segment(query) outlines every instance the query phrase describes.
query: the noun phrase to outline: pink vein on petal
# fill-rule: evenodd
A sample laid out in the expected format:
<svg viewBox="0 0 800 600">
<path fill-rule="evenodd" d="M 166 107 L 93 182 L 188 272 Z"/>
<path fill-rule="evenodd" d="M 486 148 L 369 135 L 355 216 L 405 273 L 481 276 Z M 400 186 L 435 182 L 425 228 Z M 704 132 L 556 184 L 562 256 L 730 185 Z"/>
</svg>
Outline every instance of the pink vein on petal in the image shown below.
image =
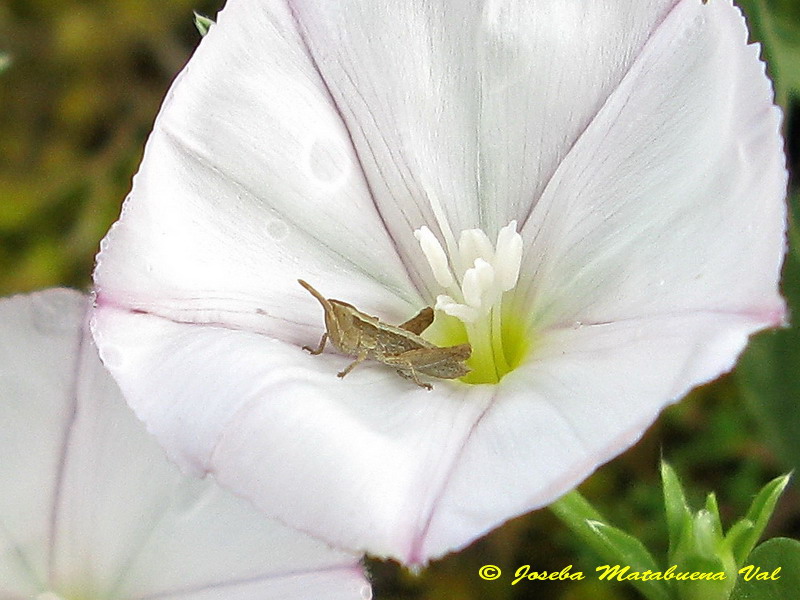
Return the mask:
<svg viewBox="0 0 800 600">
<path fill-rule="evenodd" d="M 409 564 L 423 565 L 427 563 L 426 555 L 422 550 L 441 499 L 444 495 L 457 468 L 460 464 L 465 450 L 481 422 L 495 404 L 499 388 L 495 387 L 492 396 L 484 410 L 479 414 L 466 432 L 457 452 L 455 453 L 445 476 L 442 480 L 439 489 L 432 502 L 423 526 L 416 533 L 411 542 L 408 559 Z"/>
</svg>

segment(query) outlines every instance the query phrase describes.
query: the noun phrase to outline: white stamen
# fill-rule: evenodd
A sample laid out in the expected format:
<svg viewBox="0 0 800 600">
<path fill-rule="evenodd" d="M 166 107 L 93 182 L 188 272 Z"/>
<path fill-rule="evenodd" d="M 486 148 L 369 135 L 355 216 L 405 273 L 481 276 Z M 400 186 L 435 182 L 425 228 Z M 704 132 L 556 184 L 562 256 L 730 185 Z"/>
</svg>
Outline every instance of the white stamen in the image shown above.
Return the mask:
<svg viewBox="0 0 800 600">
<path fill-rule="evenodd" d="M 459 253 L 461 257 L 461 264 L 465 266 L 469 265 L 473 265 L 476 259 L 480 258 L 490 264 L 493 262 L 495 253 L 493 246 L 487 235 L 481 229 L 472 229 L 462 231 L 459 237 Z"/>
<path fill-rule="evenodd" d="M 523 245 L 522 238 L 516 230 L 517 222 L 513 221 L 499 230 L 495 248 L 487 236 L 480 228 L 461 231 L 458 244 L 458 256 L 450 261 L 439 241 L 425 225 L 417 230 L 415 234 L 428 261 L 435 279 L 450 294 L 437 296 L 436 308 L 467 323 L 473 323 L 480 317 L 489 313 L 502 297 L 503 293 L 514 288 L 518 280 L 521 264 Z M 451 265 L 456 265 L 456 272 L 451 271 Z"/>
<path fill-rule="evenodd" d="M 422 250 L 428 261 L 436 281 L 444 288 L 448 288 L 454 283 L 454 279 L 448 264 L 447 256 L 440 243 L 427 226 L 423 226 L 413 233 L 419 242 Z"/>
<path fill-rule="evenodd" d="M 473 269 L 477 271 L 479 278 L 479 282 L 485 293 L 485 291 L 494 286 L 495 278 L 495 269 L 493 265 L 482 259 L 479 258 L 474 261 Z"/>
<path fill-rule="evenodd" d="M 463 277 L 462 286 L 462 293 L 466 304 L 477 309 L 481 307 L 483 288 L 477 268 L 474 267 L 467 270 Z"/>
<path fill-rule="evenodd" d="M 479 316 L 478 311 L 474 308 L 457 302 L 450 297 L 445 295 L 439 295 L 434 309 L 440 310 L 451 316 L 455 317 L 466 323 L 473 323 Z"/>
<path fill-rule="evenodd" d="M 503 260 L 495 262 L 496 276 L 502 290 L 507 291 L 515 286 L 518 279 L 521 262 L 523 246 L 523 242 L 522 238 L 516 230 L 517 220 L 513 220 L 499 231 L 497 240 L 496 249 L 497 255 L 503 257 Z"/>
</svg>

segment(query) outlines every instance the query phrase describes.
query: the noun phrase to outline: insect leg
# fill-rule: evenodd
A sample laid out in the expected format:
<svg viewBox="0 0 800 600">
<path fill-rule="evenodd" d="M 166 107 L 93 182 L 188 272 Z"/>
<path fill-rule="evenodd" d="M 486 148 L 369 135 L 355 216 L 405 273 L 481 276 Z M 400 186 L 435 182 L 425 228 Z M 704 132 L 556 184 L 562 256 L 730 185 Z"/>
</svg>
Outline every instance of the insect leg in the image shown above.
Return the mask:
<svg viewBox="0 0 800 600">
<path fill-rule="evenodd" d="M 415 384 L 427 390 L 431 390 L 433 385 L 426 383 L 422 382 L 419 380 L 415 369 L 409 364 L 408 366 L 401 369 L 396 369 L 397 373 L 404 378 L 412 380 Z"/>
<path fill-rule="evenodd" d="M 307 350 L 310 354 L 315 355 L 320 354 L 323 350 L 328 338 L 328 334 L 326 330 L 322 336 L 319 344 L 317 348 L 313 349 L 308 346 L 303 346 L 303 350 Z"/>
<path fill-rule="evenodd" d="M 355 366 L 364 361 L 367 357 L 367 350 L 361 350 L 358 355 L 356 359 L 342 371 L 337 374 L 338 378 L 342 378 L 348 374 Z"/>
<path fill-rule="evenodd" d="M 419 386 L 429 390 L 433 389 L 431 384 L 421 382 L 418 378 L 416 370 L 410 365 L 410 372 L 412 380 Z"/>
</svg>

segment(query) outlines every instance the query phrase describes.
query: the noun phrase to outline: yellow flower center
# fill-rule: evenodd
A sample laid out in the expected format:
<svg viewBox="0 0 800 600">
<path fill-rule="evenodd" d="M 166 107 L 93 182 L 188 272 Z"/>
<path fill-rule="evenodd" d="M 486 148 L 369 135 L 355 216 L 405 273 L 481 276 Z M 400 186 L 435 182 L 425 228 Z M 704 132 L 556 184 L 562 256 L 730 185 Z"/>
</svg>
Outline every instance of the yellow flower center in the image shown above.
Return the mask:
<svg viewBox="0 0 800 600">
<path fill-rule="evenodd" d="M 472 371 L 461 380 L 467 383 L 496 383 L 519 364 L 528 350 L 525 323 L 504 309 L 503 296 L 517 285 L 522 255 L 522 239 L 516 230 L 516 221 L 500 229 L 494 246 L 482 229 L 462 230 L 458 241 L 445 239 L 450 253 L 446 252 L 439 241 L 426 226 L 414 231 L 436 280 L 446 293 L 437 296 L 435 308 L 438 312 L 436 320 L 429 331 L 429 336 L 437 345 L 447 346 L 470 342 L 473 356 L 466 362 Z"/>
</svg>

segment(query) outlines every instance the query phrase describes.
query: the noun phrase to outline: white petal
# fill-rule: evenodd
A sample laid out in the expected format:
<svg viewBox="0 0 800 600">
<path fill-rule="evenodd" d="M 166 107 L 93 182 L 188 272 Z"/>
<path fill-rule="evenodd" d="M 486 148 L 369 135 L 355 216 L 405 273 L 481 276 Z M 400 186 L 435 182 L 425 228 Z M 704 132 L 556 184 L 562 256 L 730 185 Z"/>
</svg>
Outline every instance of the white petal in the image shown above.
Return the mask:
<svg viewBox="0 0 800 600">
<path fill-rule="evenodd" d="M 121 385 L 130 403 L 174 459 L 187 469 L 212 472 L 221 483 L 253 501 L 268 514 L 341 546 L 423 563 L 418 551 L 430 511 L 449 471 L 449 456 L 455 455 L 488 401 L 492 388 L 436 380 L 429 392 L 398 376 L 391 368 L 374 363 L 362 364 L 340 381 L 335 375 L 352 360 L 329 352 L 314 357 L 295 346 L 252 333 L 174 323 L 160 318 L 103 308 L 95 313 L 94 327 L 104 360 Z"/>
<path fill-rule="evenodd" d="M 438 3 L 346 0 L 342 1 L 292 0 L 291 6 L 306 43 L 342 113 L 387 226 L 406 256 L 416 256 L 418 251 L 403 232 L 408 223 L 428 223 L 435 232 L 444 221 L 455 232 L 480 226 L 477 167 L 478 135 L 476 128 L 480 116 L 479 73 L 476 67 L 476 37 L 480 29 L 480 2 L 476 0 L 446 0 Z"/>
<path fill-rule="evenodd" d="M 245 598 L 257 591 L 260 598 L 284 598 L 290 588 L 294 597 L 318 598 L 319 586 L 328 586 L 331 597 L 359 600 L 368 588 L 354 556 L 330 550 L 327 546 L 265 518 L 246 502 L 223 491 L 212 480 L 200 481 L 180 474 L 125 404 L 115 384 L 101 365 L 83 322 L 88 300 L 74 293 L 57 291 L 0 302 L 0 325 L 5 340 L 16 327 L 15 350 L 28 349 L 35 368 L 22 368 L 3 354 L 0 371 L 16 375 L 18 383 L 3 400 L 3 413 L 15 417 L 15 435 L 25 438 L 25 453 L 7 438 L 6 418 L 2 430 L 0 486 L 3 490 L 0 518 L 13 525 L 16 541 L 44 552 L 48 562 L 38 589 L 78 591 L 90 597 L 118 597 Z M 24 511 L 55 528 L 52 534 L 37 527 L 18 532 L 14 516 Z M 44 493 L 44 498 L 56 497 L 57 510 L 40 510 L 41 501 L 30 497 L 29 488 Z M 48 420 L 52 414 L 70 416 L 56 436 L 49 430 Z M 58 469 L 42 469 L 36 456 L 47 453 Z M 0 569 L 11 563 L 14 553 L 3 547 Z M 37 410 L 24 413 L 24 422 L 18 413 L 32 406 Z M 37 483 L 46 474 L 50 480 Z M 6 464 L 16 469 L 7 473 Z"/>
<path fill-rule="evenodd" d="M 575 2 L 571 0 L 512 2 L 487 0 L 482 17 L 484 30 L 479 53 L 482 78 L 481 95 L 481 192 L 488 214 L 489 226 L 498 229 L 514 218 L 525 220 L 561 161 L 632 65 L 650 36 L 676 4 L 678 0 L 616 0 L 612 2 Z"/>
<path fill-rule="evenodd" d="M 240 0 L 230 3 L 174 85 L 159 116 L 121 219 L 103 242 L 95 276 L 99 301 L 154 312 L 182 321 L 221 323 L 279 334 L 287 321 L 304 321 L 303 311 L 293 311 L 299 303 L 286 300 L 306 293 L 295 282 L 300 277 L 316 285 L 324 276 L 339 283 L 331 293 L 353 286 L 363 294 L 381 296 L 393 307 L 423 306 L 376 209 L 341 118 L 304 47 L 289 10 L 281 3 Z"/>
<path fill-rule="evenodd" d="M 593 326 L 558 331 L 541 340 L 537 354 L 496 386 L 467 386 L 436 381 L 432 393 L 420 389 L 378 364 L 361 365 L 340 382 L 334 376 L 350 359 L 329 354 L 314 357 L 263 336 L 182 324 L 105 309 L 96 314 L 95 326 L 109 355 L 108 363 L 135 408 L 172 455 L 186 467 L 213 472 L 219 480 L 269 513 L 337 544 L 420 564 L 464 545 L 510 517 L 550 502 L 580 481 L 597 466 L 636 441 L 662 407 L 683 395 L 688 389 L 730 368 L 754 326 L 747 318 L 701 316 Z"/>
<path fill-rule="evenodd" d="M 677 0 L 635 0 L 582 3 L 566 0 L 511 2 L 499 0 L 447 0 L 435 3 L 426 2 L 293 0 L 292 5 L 309 47 L 343 113 L 389 227 L 397 232 L 406 220 L 432 222 L 440 218 L 428 202 L 442 201 L 442 210 L 454 232 L 479 226 L 492 234 L 518 215 L 526 216 L 562 158 L 626 72 L 650 34 Z"/>
<path fill-rule="evenodd" d="M 779 324 L 784 308 L 776 287 L 784 250 L 786 174 L 780 135 L 780 111 L 772 105 L 772 93 L 756 46 L 746 46 L 747 33 L 740 12 L 725 1 L 707 3 L 683 2 L 663 22 L 625 78 L 558 169 L 522 233 L 528 242 L 522 272 L 532 274 L 517 290 L 527 288 L 533 309 L 544 326 L 568 326 L 574 322 L 598 322 L 692 312 L 747 314 L 763 326 Z"/>
<path fill-rule="evenodd" d="M 86 300 L 75 292 L 62 290 L 0 301 L 0 450 L 0 597 L 30 597 L 39 592 L 48 575 L 52 521 L 65 440 L 77 400 L 75 391 L 78 374 L 76 359 L 83 341 L 78 328 L 86 308 Z"/>
<path fill-rule="evenodd" d="M 467 542 L 479 531 L 487 531 L 514 516 L 548 504 L 582 481 L 595 468 L 635 443 L 664 406 L 682 397 L 692 386 L 709 380 L 731 368 L 754 326 L 747 318 L 703 315 L 582 327 L 562 330 L 541 340 L 536 355 L 501 381 L 492 405 L 475 425 L 456 460 L 433 513 L 419 554 L 433 557 Z"/>
</svg>

